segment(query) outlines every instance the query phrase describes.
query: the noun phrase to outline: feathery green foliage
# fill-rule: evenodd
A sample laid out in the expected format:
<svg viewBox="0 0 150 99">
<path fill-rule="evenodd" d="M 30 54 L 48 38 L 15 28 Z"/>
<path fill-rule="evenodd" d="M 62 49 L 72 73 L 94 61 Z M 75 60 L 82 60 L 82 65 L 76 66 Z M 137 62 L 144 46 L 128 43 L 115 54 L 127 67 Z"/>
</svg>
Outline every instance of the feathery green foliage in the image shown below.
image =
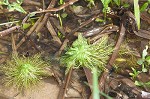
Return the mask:
<svg viewBox="0 0 150 99">
<path fill-rule="evenodd" d="M 113 49 L 112 45 L 108 45 L 108 36 L 105 36 L 101 38 L 97 44 L 92 44 L 94 45 L 88 44 L 88 43 L 86 39 L 80 34 L 79 35 L 77 40 L 73 42 L 72 47 L 70 47 L 63 57 L 60 59 L 62 59 L 62 63 L 66 64 L 67 69 L 66 72 L 67 74 L 71 67 L 72 68 L 86 67 L 88 68 L 92 71 L 93 75 L 93 99 L 97 99 L 101 98 L 99 97 L 100 92 L 98 88 L 98 72 L 99 70 L 99 74 L 105 67 L 106 63 L 109 58 L 109 56 L 113 50 L 112 47 Z"/>
<path fill-rule="evenodd" d="M 72 47 L 71 46 L 62 58 L 61 57 L 62 63 L 66 64 L 67 69 L 66 72 L 67 73 L 71 67 L 76 68 L 83 67 L 83 66 L 91 69 L 92 71 L 92 68 L 96 66 L 100 69 L 104 69 L 105 67 L 105 65 L 113 49 L 112 50 L 112 45 L 109 45 L 107 44 L 108 38 L 107 36 L 102 37 L 99 42 L 99 43 L 91 45 L 92 44 L 88 44 L 87 40 L 85 38 L 84 39 L 80 33 L 77 40 L 73 42 Z"/>
<path fill-rule="evenodd" d="M 7 61 L 5 65 L 4 64 L 2 70 L 4 71 L 5 75 L 4 81 L 8 87 L 9 86 L 11 85 L 13 86 L 19 90 L 25 90 L 33 86 L 37 85 L 37 84 L 40 80 L 41 76 L 47 74 L 46 70 L 44 69 L 49 66 L 47 63 L 46 63 L 41 59 L 39 54 L 38 54 L 31 57 L 21 57 L 14 55 L 11 60 Z"/>
</svg>

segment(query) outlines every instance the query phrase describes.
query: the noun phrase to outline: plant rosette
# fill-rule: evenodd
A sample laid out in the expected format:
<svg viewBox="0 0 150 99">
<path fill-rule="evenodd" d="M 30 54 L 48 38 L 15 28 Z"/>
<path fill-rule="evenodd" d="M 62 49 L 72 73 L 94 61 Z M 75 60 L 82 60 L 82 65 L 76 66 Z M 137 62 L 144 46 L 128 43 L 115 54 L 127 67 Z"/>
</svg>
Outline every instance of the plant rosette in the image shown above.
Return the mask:
<svg viewBox="0 0 150 99">
<path fill-rule="evenodd" d="M 105 69 L 105 65 L 106 65 L 108 58 L 109 60 L 109 55 L 112 53 L 113 49 L 112 44 L 108 45 L 108 37 L 106 36 L 102 37 L 97 44 L 88 44 L 88 42 L 86 38 L 82 37 L 82 36 L 80 33 L 77 40 L 73 42 L 72 47 L 70 47 L 67 51 L 64 56 L 61 57 L 61 61 L 64 65 L 65 63 L 67 68 L 66 71 L 67 74 L 69 70 L 73 67 L 73 68 L 86 67 L 92 70 L 93 68 L 94 67 L 98 67 L 100 71 L 101 70 Z"/>
<path fill-rule="evenodd" d="M 37 85 L 40 81 L 40 78 L 41 80 L 42 76 L 44 76 L 48 74 L 48 71 L 45 69 L 49 67 L 48 63 L 47 63 L 41 59 L 39 54 L 37 54 L 32 57 L 21 57 L 14 55 L 13 55 L 11 60 L 7 61 L 5 65 L 3 65 L 2 69 L 5 75 L 4 79 L 3 79 L 6 85 L 6 86 L 10 86 L 11 85 L 19 90 L 24 90 L 32 88 L 32 87 Z"/>
</svg>

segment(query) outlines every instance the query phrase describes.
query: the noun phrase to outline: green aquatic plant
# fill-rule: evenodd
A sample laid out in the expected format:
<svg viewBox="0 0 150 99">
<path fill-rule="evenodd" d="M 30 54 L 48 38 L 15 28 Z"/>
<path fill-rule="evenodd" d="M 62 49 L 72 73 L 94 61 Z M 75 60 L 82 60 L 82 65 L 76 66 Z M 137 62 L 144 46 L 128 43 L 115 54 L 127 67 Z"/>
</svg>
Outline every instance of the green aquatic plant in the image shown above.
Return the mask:
<svg viewBox="0 0 150 99">
<path fill-rule="evenodd" d="M 16 55 L 13 55 L 11 60 L 7 61 L 6 64 L 3 65 L 2 69 L 5 75 L 4 79 L 3 79 L 5 83 L 7 86 L 11 86 L 11 85 L 19 90 L 24 90 L 29 89 L 33 86 L 37 85 L 39 82 L 42 76 L 47 74 L 48 73 L 46 69 L 46 68 L 50 66 L 47 63 L 41 59 L 39 54 L 38 54 L 31 57 L 20 57 Z"/>
<path fill-rule="evenodd" d="M 101 98 L 99 97 L 100 92 L 98 88 L 98 77 L 101 72 L 105 69 L 105 64 L 106 66 L 107 61 L 109 58 L 109 56 L 113 50 L 113 48 L 111 44 L 109 46 L 108 41 L 108 36 L 105 36 L 101 38 L 97 44 L 89 44 L 87 40 L 80 34 L 79 35 L 77 40 L 73 42 L 72 47 L 69 48 L 65 54 L 61 59 L 62 63 L 66 64 L 67 70 L 66 68 L 66 73 L 68 73 L 68 72 L 71 68 L 75 68 L 86 67 L 90 69 L 93 75 L 93 99 L 97 99 Z"/>
<path fill-rule="evenodd" d="M 72 47 L 69 48 L 65 54 L 61 59 L 62 63 L 66 64 L 67 69 L 66 72 L 68 72 L 71 67 L 76 68 L 82 67 L 86 67 L 91 69 L 96 66 L 98 66 L 98 68 L 103 69 L 105 68 L 105 63 L 106 65 L 108 58 L 109 60 L 109 55 L 110 55 L 113 49 L 112 50 L 112 45 L 108 45 L 107 40 L 108 42 L 108 37 L 106 36 L 102 37 L 99 41 L 99 43 L 95 44 L 91 45 L 93 44 L 88 44 L 87 39 L 83 37 L 82 36 L 80 33 L 77 40 L 73 42 Z"/>
</svg>

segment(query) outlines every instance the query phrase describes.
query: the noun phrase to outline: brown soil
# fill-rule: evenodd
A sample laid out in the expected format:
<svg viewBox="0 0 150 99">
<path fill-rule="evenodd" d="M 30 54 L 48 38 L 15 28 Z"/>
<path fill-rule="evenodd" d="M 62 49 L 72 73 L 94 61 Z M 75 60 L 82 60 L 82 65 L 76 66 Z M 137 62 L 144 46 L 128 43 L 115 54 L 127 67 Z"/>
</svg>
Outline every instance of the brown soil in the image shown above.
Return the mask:
<svg viewBox="0 0 150 99">
<path fill-rule="evenodd" d="M 16 92 L 16 90 L 12 88 L 7 89 L 2 85 L 0 85 L 0 92 L 1 94 L 0 99 L 57 99 L 57 96 L 59 91 L 59 87 L 57 86 L 57 82 L 52 78 L 49 78 L 42 80 L 40 86 L 39 84 L 38 88 L 35 88 L 35 90 L 25 92 L 25 94 L 23 94 Z"/>
</svg>

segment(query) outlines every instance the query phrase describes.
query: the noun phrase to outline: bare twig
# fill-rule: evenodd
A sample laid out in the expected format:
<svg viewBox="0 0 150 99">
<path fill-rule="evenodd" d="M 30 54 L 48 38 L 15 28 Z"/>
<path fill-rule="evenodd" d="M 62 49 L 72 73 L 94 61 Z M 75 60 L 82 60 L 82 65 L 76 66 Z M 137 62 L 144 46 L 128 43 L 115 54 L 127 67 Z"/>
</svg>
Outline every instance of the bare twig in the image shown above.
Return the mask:
<svg viewBox="0 0 150 99">
<path fill-rule="evenodd" d="M 43 18 L 43 14 L 36 22 L 30 29 L 27 33 L 26 36 L 28 36 L 32 34 L 37 26 L 41 21 Z M 25 42 L 26 38 L 27 37 L 23 37 L 17 45 L 16 47 L 17 49 Z"/>
<path fill-rule="evenodd" d="M 30 0 L 23 0 L 23 4 L 27 5 L 40 6 L 41 6 L 41 3 L 39 2 L 34 1 Z"/>
<path fill-rule="evenodd" d="M 37 13 L 35 14 L 40 13 L 53 12 L 62 10 L 63 9 L 68 6 L 73 4 L 79 0 L 69 0 L 69 1 L 62 5 L 56 8 L 51 8 L 46 10 L 36 11 L 31 13 Z"/>
<path fill-rule="evenodd" d="M 114 25 L 110 25 L 106 27 L 101 30 L 97 35 L 90 39 L 91 42 L 98 40 L 99 38 L 105 35 L 111 34 L 112 33 L 118 30 L 119 28 L 119 27 Z"/>
<path fill-rule="evenodd" d="M 12 48 L 13 54 L 17 55 L 16 45 L 15 40 L 15 38 L 12 32 L 11 36 L 12 40 Z"/>
<path fill-rule="evenodd" d="M 124 28 L 123 23 L 121 24 L 120 35 L 114 49 L 114 51 L 111 57 L 108 65 L 107 66 L 108 69 L 112 69 L 111 68 L 117 56 L 118 52 L 119 49 L 124 37 L 125 33 L 125 26 Z M 104 91 L 105 85 L 105 81 L 109 79 L 108 77 L 109 73 L 108 71 L 104 71 L 104 72 L 101 77 L 99 81 L 99 89 L 102 91 Z"/>
<path fill-rule="evenodd" d="M 57 35 L 57 34 L 54 29 L 52 25 L 48 19 L 47 23 L 47 27 L 50 33 L 53 38 L 53 40 L 59 44 L 60 47 L 62 43 Z"/>
<path fill-rule="evenodd" d="M 55 54 L 55 56 L 60 56 L 61 53 L 67 45 L 67 43 L 70 41 L 67 39 L 65 39 L 60 48 Z"/>
<path fill-rule="evenodd" d="M 13 31 L 20 28 L 20 26 L 14 26 L 10 28 L 0 32 L 0 36 L 2 37 L 7 35 L 11 33 L 13 33 Z"/>
<path fill-rule="evenodd" d="M 36 34 L 37 33 L 42 29 L 44 25 L 47 21 L 47 20 L 49 17 L 49 13 L 46 13 L 44 16 L 43 20 L 41 22 L 37 27 L 35 30 Z M 56 2 L 56 0 L 52 0 L 49 5 L 47 9 L 52 8 L 55 6 Z"/>
<path fill-rule="evenodd" d="M 112 68 L 109 66 L 112 66 L 117 56 L 119 49 L 124 37 L 125 33 L 125 27 L 123 26 L 123 22 L 121 25 L 120 34 L 117 42 L 115 46 L 114 51 L 110 59 L 109 64 L 107 67 L 108 69 Z"/>
<path fill-rule="evenodd" d="M 66 30 L 65 32 L 64 27 L 60 26 L 60 24 L 59 20 L 55 19 L 57 18 L 51 17 L 49 18 L 50 20 L 53 24 L 53 26 L 55 26 L 58 30 L 59 31 L 64 35 L 66 34 Z"/>
<path fill-rule="evenodd" d="M 101 35 L 102 32 L 106 32 L 106 30 L 108 30 L 114 25 L 110 24 L 105 26 L 94 28 L 90 30 L 83 32 L 83 36 L 86 37 L 90 37 L 96 35 L 100 33 Z"/>
<path fill-rule="evenodd" d="M 140 29 L 137 33 L 137 31 L 134 31 L 134 34 L 140 37 L 150 40 L 150 31 Z"/>
<path fill-rule="evenodd" d="M 148 13 L 143 13 L 145 12 L 139 14 L 141 14 L 141 19 L 145 21 L 150 24 L 150 18 Z"/>
<path fill-rule="evenodd" d="M 59 94 L 57 98 L 58 99 L 65 99 L 65 95 L 70 82 L 71 77 L 73 70 L 73 69 L 72 67 L 69 71 L 69 73 L 68 73 L 66 78 L 65 81 L 65 82 L 62 86 L 59 92 Z"/>
</svg>

